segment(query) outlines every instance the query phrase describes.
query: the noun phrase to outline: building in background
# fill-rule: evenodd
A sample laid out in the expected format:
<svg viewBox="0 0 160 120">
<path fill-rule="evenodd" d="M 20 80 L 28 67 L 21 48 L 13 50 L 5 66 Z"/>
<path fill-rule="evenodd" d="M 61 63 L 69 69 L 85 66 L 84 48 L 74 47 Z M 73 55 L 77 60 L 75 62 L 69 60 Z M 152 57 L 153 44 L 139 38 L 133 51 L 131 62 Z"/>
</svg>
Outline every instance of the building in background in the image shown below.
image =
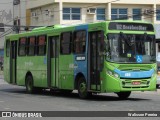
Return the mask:
<svg viewBox="0 0 160 120">
<path fill-rule="evenodd" d="M 40 26 L 45 25 L 45 26 L 49 25 L 58 24 L 77 24 L 91 22 L 106 20 L 124 19 L 137 20 L 141 20 L 156 23 L 154 24 L 159 24 L 160 22 L 160 1 L 158 0 L 91 0 L 61 0 L 28 0 L 27 7 L 27 11 L 31 12 L 30 13 L 30 19 L 27 18 L 27 21 L 28 25 L 36 25 Z"/>
<path fill-rule="evenodd" d="M 0 62 L 3 61 L 3 57 L 4 51 L 3 53 L 4 46 L 4 42 L 5 36 L 9 34 L 18 32 L 19 31 L 24 31 L 24 28 L 19 27 L 22 26 L 26 26 L 26 4 L 27 0 L 0 0 Z"/>
<path fill-rule="evenodd" d="M 75 0 L 44 0 L 28 0 L 27 7 L 28 16 L 26 20 L 27 21 L 27 25 L 47 26 L 57 24 L 65 24 L 63 25 L 76 24 L 92 22 L 107 20 L 126 19 L 133 20 L 137 20 L 151 22 L 156 25 L 155 26 L 156 34 L 156 39 L 160 39 L 160 0 Z M 157 51 L 158 51 L 158 46 L 156 47 Z"/>
<path fill-rule="evenodd" d="M 5 26 L 5 24 L 9 25 L 13 25 L 12 16 L 13 18 L 13 11 L 12 13 L 13 9 L 13 0 L 1 0 L 0 3 L 0 63 L 3 62 L 3 58 L 4 50 L 3 52 L 4 44 L 4 39 L 5 35 L 10 33 L 11 32 L 12 32 L 11 28 L 9 26 Z"/>
</svg>

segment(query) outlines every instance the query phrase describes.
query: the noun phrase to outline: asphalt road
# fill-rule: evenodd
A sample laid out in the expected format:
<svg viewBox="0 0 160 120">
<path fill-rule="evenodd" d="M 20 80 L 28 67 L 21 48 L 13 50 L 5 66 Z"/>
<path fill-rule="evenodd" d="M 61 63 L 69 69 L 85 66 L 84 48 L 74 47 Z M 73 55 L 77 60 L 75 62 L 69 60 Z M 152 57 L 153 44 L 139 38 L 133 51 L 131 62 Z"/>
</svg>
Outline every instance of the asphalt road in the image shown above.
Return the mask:
<svg viewBox="0 0 160 120">
<path fill-rule="evenodd" d="M 109 93 L 97 95 L 92 95 L 94 96 L 89 99 L 85 100 L 80 99 L 76 91 L 68 95 L 60 93 L 52 93 L 47 90 L 40 93 L 34 94 L 27 94 L 25 90 L 25 87 L 16 86 L 7 84 L 3 79 L 3 76 L 0 75 L 0 111 L 160 111 L 160 88 L 156 91 L 148 92 L 133 92 L 130 97 L 126 100 L 119 100 L 116 94 L 112 93 Z M 146 118 L 139 118 L 141 119 L 150 120 L 149 116 Z M 90 120 L 97 119 L 95 118 L 86 118 L 84 119 Z M 60 118 L 62 119 L 69 119 L 67 120 L 74 119 L 72 116 L 72 118 Z M 123 120 L 128 119 L 128 117 L 124 117 L 126 118 L 120 118 Z M 102 117 L 98 119 L 107 119 Z M 61 119 L 59 118 L 53 118 L 58 120 Z M 118 119 L 113 117 L 110 119 Z M 136 118 L 129 118 L 134 120 Z M 83 119 L 81 118 L 75 118 L 78 119 Z M 157 119 L 158 120 L 158 118 L 154 118 L 152 119 Z"/>
</svg>

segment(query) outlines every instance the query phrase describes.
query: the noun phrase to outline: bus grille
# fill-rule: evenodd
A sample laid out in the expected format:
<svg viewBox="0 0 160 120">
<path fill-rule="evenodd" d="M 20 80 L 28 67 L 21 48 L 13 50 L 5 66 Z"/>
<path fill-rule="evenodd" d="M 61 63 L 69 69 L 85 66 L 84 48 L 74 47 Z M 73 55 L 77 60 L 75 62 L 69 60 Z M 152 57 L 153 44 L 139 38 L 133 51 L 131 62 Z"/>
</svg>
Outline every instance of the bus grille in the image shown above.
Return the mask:
<svg viewBox="0 0 160 120">
<path fill-rule="evenodd" d="M 150 86 L 146 86 L 134 87 L 135 86 L 129 87 L 124 87 L 123 85 L 123 88 L 134 88 L 132 89 L 137 88 L 148 88 Z"/>
<path fill-rule="evenodd" d="M 146 79 L 141 80 L 135 79 L 130 80 L 132 79 L 129 80 L 127 79 L 128 80 L 124 79 L 126 80 L 122 80 L 122 87 L 125 88 L 145 88 L 149 87 L 149 85 L 150 81 Z M 136 81 L 136 80 L 140 82 L 140 83 L 141 84 L 137 85 L 131 84 Z"/>
</svg>

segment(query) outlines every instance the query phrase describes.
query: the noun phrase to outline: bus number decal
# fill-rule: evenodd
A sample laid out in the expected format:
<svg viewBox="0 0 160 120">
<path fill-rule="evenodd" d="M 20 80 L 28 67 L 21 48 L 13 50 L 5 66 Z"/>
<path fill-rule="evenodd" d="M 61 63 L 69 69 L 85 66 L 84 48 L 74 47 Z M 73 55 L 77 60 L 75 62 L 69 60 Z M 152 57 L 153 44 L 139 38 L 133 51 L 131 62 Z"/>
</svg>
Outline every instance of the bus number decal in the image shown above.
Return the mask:
<svg viewBox="0 0 160 120">
<path fill-rule="evenodd" d="M 85 56 L 79 56 L 81 57 L 76 57 L 76 60 L 79 61 L 84 61 L 85 60 Z"/>
<path fill-rule="evenodd" d="M 125 73 L 125 77 L 130 77 L 131 75 L 131 73 Z"/>
</svg>

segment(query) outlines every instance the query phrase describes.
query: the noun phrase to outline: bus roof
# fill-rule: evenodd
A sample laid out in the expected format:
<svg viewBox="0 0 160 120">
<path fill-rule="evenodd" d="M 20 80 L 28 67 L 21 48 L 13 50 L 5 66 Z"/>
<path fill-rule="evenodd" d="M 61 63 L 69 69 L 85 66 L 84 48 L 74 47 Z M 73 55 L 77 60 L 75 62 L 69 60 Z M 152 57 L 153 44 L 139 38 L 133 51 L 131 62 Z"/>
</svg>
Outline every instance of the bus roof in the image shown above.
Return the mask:
<svg viewBox="0 0 160 120">
<path fill-rule="evenodd" d="M 91 25 L 96 24 L 100 23 L 98 24 L 103 23 L 107 23 L 108 24 L 112 22 L 112 23 L 117 22 L 118 24 L 118 22 L 122 23 L 120 22 L 127 23 L 140 23 L 149 24 L 153 24 L 145 21 L 140 21 L 136 20 L 138 21 L 128 20 L 109 20 L 107 21 L 94 22 L 90 23 L 79 24 L 71 25 L 59 25 L 61 24 L 57 25 L 55 25 L 40 27 L 35 28 L 31 31 L 25 32 L 17 34 L 11 34 L 6 36 L 6 38 L 11 37 L 17 37 L 22 36 L 28 34 L 32 34 L 44 31 L 53 30 L 54 29 L 65 28 L 68 27 L 66 28 L 73 27 L 84 25 Z"/>
</svg>

